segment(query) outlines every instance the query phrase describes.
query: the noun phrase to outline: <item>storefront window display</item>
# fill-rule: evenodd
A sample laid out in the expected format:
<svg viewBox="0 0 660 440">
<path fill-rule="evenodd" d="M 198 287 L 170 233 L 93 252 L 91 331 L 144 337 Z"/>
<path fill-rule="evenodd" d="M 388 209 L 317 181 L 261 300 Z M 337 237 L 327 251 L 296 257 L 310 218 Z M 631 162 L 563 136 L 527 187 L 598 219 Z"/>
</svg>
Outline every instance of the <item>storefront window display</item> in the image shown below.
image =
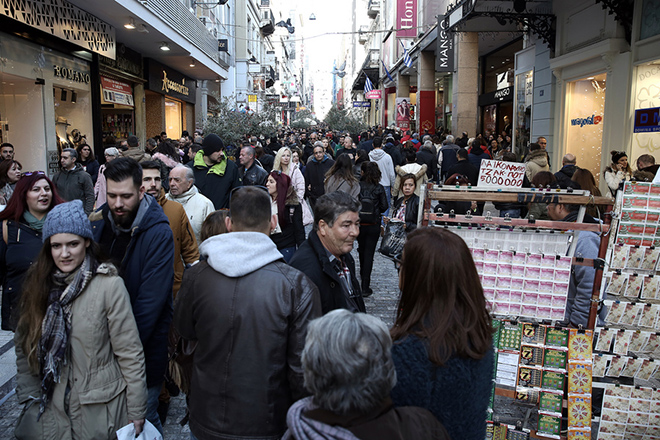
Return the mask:
<svg viewBox="0 0 660 440">
<path fill-rule="evenodd" d="M 634 107 L 635 111 L 660 107 L 660 59 L 653 62 L 638 66 L 636 67 L 634 94 Z M 656 131 L 647 131 L 647 128 L 642 128 L 640 122 L 635 118 L 635 126 L 633 131 L 632 148 L 632 158 L 633 160 L 643 154 L 650 154 L 656 157 L 656 163 L 660 162 L 660 156 L 657 151 L 660 150 L 660 133 Z"/>
<path fill-rule="evenodd" d="M 181 102 L 167 98 L 165 100 L 165 114 L 166 128 L 167 136 L 172 139 L 178 139 L 181 134 L 182 130 L 182 119 Z"/>
<path fill-rule="evenodd" d="M 603 118 L 605 105 L 606 92 L 606 74 L 599 74 L 568 83 L 567 96 L 567 123 L 566 138 L 567 152 L 576 155 L 578 165 L 591 171 L 597 182 L 599 181 L 601 160 L 604 148 L 607 152 L 614 149 L 620 149 L 620 146 L 603 144 L 603 126 L 605 122 Z"/>
<path fill-rule="evenodd" d="M 531 70 L 516 76 L 516 84 L 515 105 L 516 111 L 514 117 L 514 123 L 515 129 L 513 133 L 514 141 L 514 147 L 513 151 L 519 156 L 523 156 L 530 141 L 530 131 L 532 116 L 533 92 L 533 71 Z"/>
<path fill-rule="evenodd" d="M 9 142 L 15 145 L 15 158 L 23 164 L 24 170 L 48 170 L 50 176 L 59 169 L 58 154 L 62 148 L 79 145 L 85 137 L 88 144 L 93 145 L 90 66 L 86 60 L 61 53 L 13 36 L 5 34 L 0 47 L 0 135 L 2 142 Z"/>
</svg>

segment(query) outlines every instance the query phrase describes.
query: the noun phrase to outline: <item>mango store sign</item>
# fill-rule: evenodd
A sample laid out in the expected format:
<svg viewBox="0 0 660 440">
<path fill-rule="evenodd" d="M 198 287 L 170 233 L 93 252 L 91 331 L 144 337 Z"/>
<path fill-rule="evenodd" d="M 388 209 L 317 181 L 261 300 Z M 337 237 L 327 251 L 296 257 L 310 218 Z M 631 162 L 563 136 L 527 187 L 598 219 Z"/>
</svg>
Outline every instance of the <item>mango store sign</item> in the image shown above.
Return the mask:
<svg viewBox="0 0 660 440">
<path fill-rule="evenodd" d="M 503 188 L 521 188 L 525 174 L 525 164 L 492 160 L 482 160 L 477 186 L 480 187 Z"/>
</svg>

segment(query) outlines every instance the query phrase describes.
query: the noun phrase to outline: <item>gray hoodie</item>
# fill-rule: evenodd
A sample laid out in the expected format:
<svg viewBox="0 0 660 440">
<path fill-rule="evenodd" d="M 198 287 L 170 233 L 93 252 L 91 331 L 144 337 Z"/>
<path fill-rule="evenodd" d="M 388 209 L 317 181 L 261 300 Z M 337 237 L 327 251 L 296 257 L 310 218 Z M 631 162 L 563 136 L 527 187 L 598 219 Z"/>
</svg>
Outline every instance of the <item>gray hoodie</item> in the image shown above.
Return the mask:
<svg viewBox="0 0 660 440">
<path fill-rule="evenodd" d="M 206 259 L 208 265 L 218 272 L 228 277 L 235 278 L 241 277 L 253 272 L 272 262 L 283 259 L 283 257 L 272 240 L 264 234 L 259 232 L 232 232 L 212 237 L 204 241 L 200 246 L 200 256 Z"/>
<path fill-rule="evenodd" d="M 384 187 L 391 187 L 394 183 L 396 175 L 395 175 L 393 163 L 390 155 L 386 153 L 383 149 L 377 148 L 369 152 L 370 161 L 376 162 L 381 172 L 381 179 L 379 183 Z"/>
</svg>

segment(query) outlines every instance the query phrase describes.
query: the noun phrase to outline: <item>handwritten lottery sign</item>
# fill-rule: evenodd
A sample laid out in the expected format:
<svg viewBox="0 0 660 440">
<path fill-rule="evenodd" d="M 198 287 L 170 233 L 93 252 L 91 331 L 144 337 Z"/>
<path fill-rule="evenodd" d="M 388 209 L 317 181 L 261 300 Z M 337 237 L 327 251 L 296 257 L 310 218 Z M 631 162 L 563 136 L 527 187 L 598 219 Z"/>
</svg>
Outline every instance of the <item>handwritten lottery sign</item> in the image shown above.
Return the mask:
<svg viewBox="0 0 660 440">
<path fill-rule="evenodd" d="M 525 172 L 525 164 L 492 160 L 482 160 L 477 187 L 484 187 L 507 188 L 521 188 Z"/>
</svg>

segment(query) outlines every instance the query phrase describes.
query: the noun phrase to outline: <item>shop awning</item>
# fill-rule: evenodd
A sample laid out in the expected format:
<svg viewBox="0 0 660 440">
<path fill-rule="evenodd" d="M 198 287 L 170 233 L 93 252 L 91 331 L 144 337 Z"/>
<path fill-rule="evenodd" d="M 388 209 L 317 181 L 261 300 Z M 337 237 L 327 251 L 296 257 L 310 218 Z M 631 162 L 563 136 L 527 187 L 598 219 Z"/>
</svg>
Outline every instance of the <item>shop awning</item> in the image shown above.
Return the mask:
<svg viewBox="0 0 660 440">
<path fill-rule="evenodd" d="M 555 39 L 555 17 L 552 13 L 552 0 L 531 1 L 523 0 L 506 1 L 492 0 L 461 0 L 454 7 L 449 9 L 444 17 L 444 25 L 446 29 L 455 32 L 520 32 L 526 27 L 530 29 L 552 49 L 554 49 Z"/>
<path fill-rule="evenodd" d="M 359 91 L 364 89 L 365 81 L 365 75 L 367 75 L 376 89 L 379 83 L 379 61 L 380 51 L 377 49 L 370 49 L 352 86 L 352 91 Z"/>
</svg>

